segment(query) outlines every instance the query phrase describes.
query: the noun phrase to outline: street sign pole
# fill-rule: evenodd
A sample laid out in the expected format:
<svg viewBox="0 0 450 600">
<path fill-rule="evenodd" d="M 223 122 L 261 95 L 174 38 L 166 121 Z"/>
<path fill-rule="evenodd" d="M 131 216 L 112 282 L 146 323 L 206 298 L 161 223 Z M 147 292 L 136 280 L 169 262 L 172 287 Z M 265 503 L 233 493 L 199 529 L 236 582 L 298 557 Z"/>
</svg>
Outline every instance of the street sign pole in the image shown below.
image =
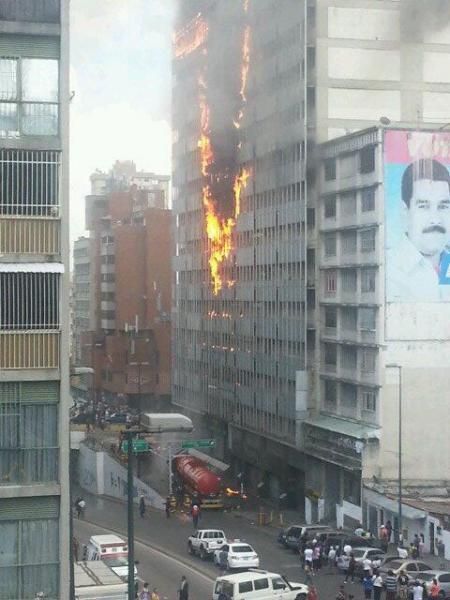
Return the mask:
<svg viewBox="0 0 450 600">
<path fill-rule="evenodd" d="M 127 491 L 128 541 L 128 598 L 133 599 L 135 595 L 134 568 L 134 526 L 133 503 L 133 470 L 132 466 L 133 450 L 132 445 L 133 433 L 128 435 L 127 462 Z"/>
<path fill-rule="evenodd" d="M 169 496 L 171 496 L 173 491 L 172 484 L 172 444 L 168 443 L 168 467 L 169 487 Z"/>
</svg>

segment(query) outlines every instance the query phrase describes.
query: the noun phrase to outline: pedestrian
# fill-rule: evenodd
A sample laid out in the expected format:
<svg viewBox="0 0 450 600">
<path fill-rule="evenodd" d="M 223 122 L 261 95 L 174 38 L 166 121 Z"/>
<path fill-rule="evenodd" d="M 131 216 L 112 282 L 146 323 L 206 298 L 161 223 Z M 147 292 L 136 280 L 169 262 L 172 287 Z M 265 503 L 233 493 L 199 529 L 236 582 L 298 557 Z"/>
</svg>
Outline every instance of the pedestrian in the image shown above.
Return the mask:
<svg viewBox="0 0 450 600">
<path fill-rule="evenodd" d="M 319 544 L 318 545 L 316 541 L 316 545 L 314 546 L 313 555 L 313 569 L 316 573 L 319 569 L 320 571 L 321 554 L 321 550 Z"/>
<path fill-rule="evenodd" d="M 170 498 L 168 495 L 165 502 L 165 510 L 166 518 L 168 518 L 170 517 L 171 503 Z"/>
<path fill-rule="evenodd" d="M 386 596 L 386 600 L 396 600 L 397 590 L 397 579 L 392 570 L 388 569 L 388 574 L 385 581 Z"/>
<path fill-rule="evenodd" d="M 380 525 L 379 536 L 381 543 L 381 547 L 384 552 L 387 552 L 388 546 L 388 538 L 387 540 L 388 533 L 386 528 L 384 524 Z"/>
<path fill-rule="evenodd" d="M 345 589 L 343 585 L 341 585 L 336 595 L 335 600 L 347 600 L 347 594 L 345 593 Z"/>
<path fill-rule="evenodd" d="M 374 585 L 374 582 L 370 574 L 366 574 L 364 578 L 362 583 L 364 591 L 364 595 L 365 599 L 370 600 L 372 597 L 372 593 Z"/>
<path fill-rule="evenodd" d="M 197 503 L 192 506 L 191 512 L 193 523 L 195 528 L 197 528 L 200 514 L 200 509 Z"/>
<path fill-rule="evenodd" d="M 312 576 L 312 568 L 310 563 L 306 562 L 305 563 L 304 570 L 305 574 L 304 585 L 308 585 L 307 586 L 311 585 L 313 581 Z"/>
<path fill-rule="evenodd" d="M 181 579 L 180 588 L 178 594 L 179 600 L 189 600 L 189 589 L 188 582 L 185 576 L 183 575 Z"/>
<path fill-rule="evenodd" d="M 350 556 L 352 552 L 352 546 L 348 543 L 347 542 L 344 546 L 343 550 L 345 555 Z"/>
<path fill-rule="evenodd" d="M 423 600 L 424 598 L 423 592 L 423 588 L 419 581 L 420 580 L 416 580 L 413 588 L 412 597 L 413 600 Z"/>
<path fill-rule="evenodd" d="M 316 588 L 314 585 L 310 585 L 308 589 L 308 591 L 307 600 L 318 600 L 318 593 Z"/>
<path fill-rule="evenodd" d="M 151 600 L 150 592 L 149 587 L 149 583 L 145 582 L 142 590 L 139 596 L 139 600 Z"/>
<path fill-rule="evenodd" d="M 305 569 L 306 569 L 307 564 L 312 572 L 313 566 L 313 550 L 309 545 L 305 548 L 304 553 L 304 557 Z"/>
<path fill-rule="evenodd" d="M 160 597 L 157 588 L 153 588 L 153 590 L 151 596 L 151 600 L 160 600 Z"/>
<path fill-rule="evenodd" d="M 419 545 L 419 556 L 423 556 L 425 548 L 425 544 L 424 535 L 422 534 L 420 534 Z"/>
<path fill-rule="evenodd" d="M 416 549 L 416 554 L 417 558 L 420 558 L 420 539 L 417 533 L 416 533 L 414 537 L 413 543 Z"/>
<path fill-rule="evenodd" d="M 373 576 L 373 584 L 374 596 L 374 600 L 381 600 L 381 598 L 383 587 L 383 581 L 381 576 L 379 572 L 377 571 Z"/>
<path fill-rule="evenodd" d="M 139 513 L 141 518 L 145 518 L 144 517 L 146 510 L 145 499 L 143 494 L 141 494 L 139 502 Z"/>
<path fill-rule="evenodd" d="M 386 538 L 388 543 L 390 543 L 391 539 L 392 531 L 392 525 L 390 520 L 389 519 L 386 523 L 385 530 L 386 528 Z"/>
<path fill-rule="evenodd" d="M 404 570 L 401 570 L 399 575 L 397 579 L 397 581 L 399 589 L 399 596 L 400 600 L 407 600 L 408 596 L 408 587 L 409 579 Z"/>
<path fill-rule="evenodd" d="M 429 595 L 431 599 L 439 598 L 441 589 L 436 578 L 434 578 L 432 582 L 432 584 L 430 588 L 430 593 Z"/>
<path fill-rule="evenodd" d="M 328 559 L 329 569 L 332 573 L 334 570 L 336 559 L 336 549 L 332 546 L 330 546 L 330 549 L 328 553 Z"/>
<path fill-rule="evenodd" d="M 356 561 L 354 557 L 353 552 L 350 556 L 345 578 L 344 583 L 348 583 L 347 582 L 350 576 L 351 580 L 351 583 L 354 583 L 354 577 L 356 566 Z"/>
</svg>

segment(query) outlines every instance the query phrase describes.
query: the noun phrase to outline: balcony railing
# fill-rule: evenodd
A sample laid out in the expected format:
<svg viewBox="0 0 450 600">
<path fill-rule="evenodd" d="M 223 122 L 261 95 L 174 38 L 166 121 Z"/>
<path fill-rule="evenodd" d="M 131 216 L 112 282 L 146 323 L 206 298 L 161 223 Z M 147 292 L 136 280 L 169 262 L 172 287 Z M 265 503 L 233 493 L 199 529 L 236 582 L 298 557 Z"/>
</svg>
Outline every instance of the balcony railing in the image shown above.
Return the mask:
<svg viewBox="0 0 450 600">
<path fill-rule="evenodd" d="M 44 219 L 32 217 L 8 217 L 0 218 L 0 254 L 8 254 L 12 253 L 25 254 L 34 254 L 59 255 L 61 250 L 60 227 L 60 223 L 59 219 Z"/>
<path fill-rule="evenodd" d="M 36 331 L 34 332 L 0 332 L 0 369 L 20 369 L 59 368 L 60 360 L 60 332 L 48 332 Z"/>
</svg>

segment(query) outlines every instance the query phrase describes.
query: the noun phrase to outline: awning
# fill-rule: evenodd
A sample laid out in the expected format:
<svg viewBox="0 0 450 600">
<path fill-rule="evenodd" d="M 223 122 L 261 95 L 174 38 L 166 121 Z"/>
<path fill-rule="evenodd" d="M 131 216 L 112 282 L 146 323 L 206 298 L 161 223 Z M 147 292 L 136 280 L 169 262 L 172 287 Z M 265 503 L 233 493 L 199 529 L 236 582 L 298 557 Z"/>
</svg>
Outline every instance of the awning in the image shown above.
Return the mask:
<svg viewBox="0 0 450 600">
<path fill-rule="evenodd" d="M 196 449 L 191 448 L 186 451 L 189 455 L 196 457 L 220 471 L 224 471 L 228 470 L 230 466 L 225 463 L 206 454 Z"/>
<path fill-rule="evenodd" d="M 376 439 L 380 439 L 380 428 L 365 424 L 355 423 L 351 421 L 334 417 L 320 415 L 314 419 L 310 419 L 303 421 L 307 425 L 317 427 L 343 435 L 355 438 L 361 440 Z"/>
<path fill-rule="evenodd" d="M 37 263 L 6 263 L 0 262 L 0 272 L 17 273 L 64 273 L 64 266 L 62 263 L 54 262 L 49 263 L 45 262 Z"/>
</svg>

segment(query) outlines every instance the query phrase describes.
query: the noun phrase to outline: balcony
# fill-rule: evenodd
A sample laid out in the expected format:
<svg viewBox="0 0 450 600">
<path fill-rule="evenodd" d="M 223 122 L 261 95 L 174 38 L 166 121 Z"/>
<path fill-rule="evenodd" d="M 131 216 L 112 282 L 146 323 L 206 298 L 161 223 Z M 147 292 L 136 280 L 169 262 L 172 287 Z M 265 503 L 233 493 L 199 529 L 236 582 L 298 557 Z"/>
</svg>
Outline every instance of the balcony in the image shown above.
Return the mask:
<svg viewBox="0 0 450 600">
<path fill-rule="evenodd" d="M 0 369 L 10 370 L 13 369 L 48 369 L 59 368 L 60 362 L 60 332 L 36 331 L 32 332 L 0 332 Z"/>
<path fill-rule="evenodd" d="M 59 255 L 61 251 L 60 226 L 60 222 L 58 218 L 44 219 L 37 217 L 4 216 L 0 218 L 0 254 L 21 254 L 34 255 L 38 254 L 51 255 Z"/>
</svg>

